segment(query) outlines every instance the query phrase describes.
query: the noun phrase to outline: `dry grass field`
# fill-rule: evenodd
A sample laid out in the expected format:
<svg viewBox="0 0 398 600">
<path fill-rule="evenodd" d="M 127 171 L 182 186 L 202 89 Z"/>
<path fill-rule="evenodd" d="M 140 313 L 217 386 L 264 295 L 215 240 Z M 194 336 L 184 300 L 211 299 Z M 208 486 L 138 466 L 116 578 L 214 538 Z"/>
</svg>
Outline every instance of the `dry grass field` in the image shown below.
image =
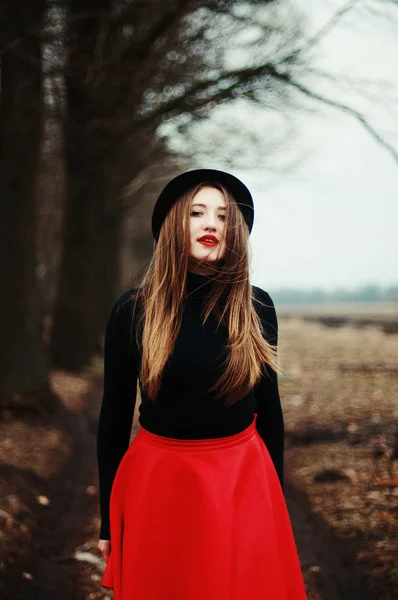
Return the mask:
<svg viewBox="0 0 398 600">
<path fill-rule="evenodd" d="M 314 513 L 323 517 L 338 538 L 345 539 L 356 549 L 358 559 L 369 573 L 382 599 L 396 597 L 398 589 L 398 574 L 396 558 L 398 554 L 398 530 L 397 525 L 398 491 L 397 429 L 398 409 L 398 335 L 387 335 L 377 327 L 359 328 L 347 325 L 337 328 L 331 328 L 295 317 L 284 318 L 279 310 L 279 327 L 280 335 L 279 354 L 284 374 L 279 380 L 284 413 L 286 434 L 286 474 L 305 494 Z M 382 365 L 388 365 L 388 370 L 383 371 Z"/>
</svg>

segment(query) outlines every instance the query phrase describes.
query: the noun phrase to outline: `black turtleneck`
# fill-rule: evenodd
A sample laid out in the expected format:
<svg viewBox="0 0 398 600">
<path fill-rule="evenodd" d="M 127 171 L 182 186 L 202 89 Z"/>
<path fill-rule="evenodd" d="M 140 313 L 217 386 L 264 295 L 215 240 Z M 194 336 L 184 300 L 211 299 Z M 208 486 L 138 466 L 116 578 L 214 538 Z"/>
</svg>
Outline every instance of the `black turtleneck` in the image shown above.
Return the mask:
<svg viewBox="0 0 398 600">
<path fill-rule="evenodd" d="M 283 490 L 284 422 L 278 387 L 277 373 L 270 369 L 271 378 L 264 376 L 248 394 L 230 407 L 223 407 L 223 401 L 215 401 L 206 391 L 218 380 L 220 366 L 225 358 L 226 330 L 221 328 L 215 331 L 216 321 L 211 315 L 203 327 L 200 317 L 201 303 L 211 284 L 211 277 L 187 271 L 186 301 L 181 328 L 172 353 L 167 361 L 157 402 L 152 402 L 141 388 L 139 376 L 141 364 L 141 355 L 135 341 L 135 331 L 130 337 L 132 305 L 136 287 L 122 294 L 114 305 L 106 327 L 104 347 L 104 379 L 103 396 L 98 426 L 97 443 L 101 521 L 100 539 L 110 539 L 109 512 L 110 494 L 115 475 L 121 460 L 129 445 L 137 392 L 137 379 L 141 393 L 141 403 L 139 407 L 139 423 L 147 430 L 159 435 L 182 439 L 216 438 L 235 434 L 248 427 L 257 413 L 256 429 L 269 450 Z M 254 303 L 264 327 L 266 340 L 277 345 L 278 323 L 273 301 L 267 292 L 256 286 L 252 286 L 255 298 L 259 298 L 267 307 Z"/>
</svg>

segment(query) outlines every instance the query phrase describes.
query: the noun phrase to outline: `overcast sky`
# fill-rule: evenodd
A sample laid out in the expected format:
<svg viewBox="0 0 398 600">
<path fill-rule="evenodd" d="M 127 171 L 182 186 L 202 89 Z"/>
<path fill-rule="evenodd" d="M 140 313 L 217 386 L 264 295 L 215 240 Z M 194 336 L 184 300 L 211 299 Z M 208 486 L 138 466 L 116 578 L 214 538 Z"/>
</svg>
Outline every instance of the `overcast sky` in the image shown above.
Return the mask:
<svg viewBox="0 0 398 600">
<path fill-rule="evenodd" d="M 252 192 L 255 205 L 255 221 L 250 239 L 252 252 L 252 282 L 269 290 L 285 286 L 329 290 L 342 286 L 350 289 L 369 284 L 398 285 L 398 162 L 365 129 L 356 119 L 340 110 L 312 101 L 297 91 L 298 101 L 293 108 L 289 108 L 281 97 L 274 111 L 241 100 L 215 107 L 208 120 L 196 122 L 187 132 L 179 134 L 174 130 L 169 142 L 172 148 L 195 154 L 194 167 L 225 169 L 241 178 Z M 370 125 L 398 152 L 398 71 L 395 66 L 398 53 L 398 6 L 388 0 L 351 0 L 353 7 L 307 56 L 308 64 L 318 69 L 317 75 L 309 74 L 307 66 L 295 77 L 312 91 L 351 107 L 362 114 Z M 348 6 L 347 0 L 289 0 L 302 14 L 302 25 L 307 40 L 317 34 L 342 7 Z M 232 68 L 246 60 L 241 50 L 232 50 L 227 54 L 228 68 Z M 237 156 L 241 164 L 257 164 L 257 169 L 229 168 L 222 161 Z M 285 170 L 292 160 L 300 161 L 298 166 Z M 286 23 L 293 13 L 290 8 L 282 21 Z M 286 130 L 286 115 L 294 129 Z M 328 77 L 320 77 L 320 70 L 327 73 Z M 286 6 L 281 2 L 273 7 Z"/>
<path fill-rule="evenodd" d="M 320 287 L 327 290 L 339 286 L 353 287 L 369 283 L 386 285 L 398 282 L 398 165 L 382 147 L 353 119 L 333 109 L 326 109 L 311 115 L 305 114 L 298 117 L 300 134 L 296 144 L 310 152 L 307 160 L 293 175 L 273 178 L 263 172 L 250 174 L 246 172 L 234 173 L 244 177 L 255 198 L 255 224 L 251 237 L 253 256 L 253 282 L 268 288 L 293 285 L 303 288 Z M 344 72 L 357 77 L 372 78 L 391 83 L 395 88 L 395 96 L 389 90 L 385 109 L 382 102 L 371 100 L 362 101 L 352 92 L 340 91 L 316 81 L 315 90 L 328 92 L 334 99 L 343 99 L 366 112 L 371 123 L 398 149 L 398 72 L 394 66 L 398 52 L 398 13 L 395 21 L 374 18 L 367 20 L 365 12 L 348 15 L 339 27 L 325 39 L 319 52 L 318 65 L 335 73 Z M 296 4 L 308 15 L 308 33 L 323 25 L 334 9 L 344 3 L 325 0 L 297 0 Z M 357 34 L 353 24 L 363 17 Z"/>
</svg>

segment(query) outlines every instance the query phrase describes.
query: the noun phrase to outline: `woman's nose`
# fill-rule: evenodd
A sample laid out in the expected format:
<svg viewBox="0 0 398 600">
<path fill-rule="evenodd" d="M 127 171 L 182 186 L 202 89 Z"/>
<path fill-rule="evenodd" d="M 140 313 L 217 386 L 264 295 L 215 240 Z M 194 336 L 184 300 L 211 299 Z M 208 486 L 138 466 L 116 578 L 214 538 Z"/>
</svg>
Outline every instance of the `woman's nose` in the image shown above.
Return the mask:
<svg viewBox="0 0 398 600">
<path fill-rule="evenodd" d="M 209 215 L 208 214 L 205 226 L 207 228 L 215 229 L 217 228 L 217 224 L 216 217 L 217 216 Z"/>
</svg>

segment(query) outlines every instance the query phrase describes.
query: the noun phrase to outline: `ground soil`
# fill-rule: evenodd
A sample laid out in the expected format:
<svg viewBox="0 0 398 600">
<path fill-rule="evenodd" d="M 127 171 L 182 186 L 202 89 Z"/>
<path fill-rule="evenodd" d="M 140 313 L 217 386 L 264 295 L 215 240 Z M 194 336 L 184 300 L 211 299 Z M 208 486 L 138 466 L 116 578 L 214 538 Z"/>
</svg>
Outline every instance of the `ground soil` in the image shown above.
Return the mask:
<svg viewBox="0 0 398 600">
<path fill-rule="evenodd" d="M 394 558 L 397 552 L 396 512 L 398 501 L 397 486 L 383 486 L 379 482 L 396 477 L 395 464 L 391 451 L 394 439 L 395 405 L 391 397 L 397 390 L 397 378 L 384 374 L 369 378 L 368 374 L 347 375 L 336 368 L 337 362 L 359 360 L 393 361 L 398 336 L 381 339 L 382 332 L 332 331 L 317 324 L 305 325 L 298 319 L 290 319 L 280 325 L 283 335 L 280 344 L 281 361 L 289 367 L 280 381 L 286 433 L 286 497 L 309 600 L 392 600 L 397 597 L 397 573 Z M 101 380 L 90 375 L 79 377 L 55 371 L 52 375 L 53 387 L 62 399 L 65 411 L 37 419 L 17 419 L 9 413 L 0 423 L 0 526 L 2 542 L 0 549 L 0 598 L 16 600 L 39 596 L 42 600 L 111 600 L 112 591 L 99 587 L 104 564 L 97 549 L 99 525 L 95 436 L 101 396 Z M 136 412 L 133 437 L 138 426 Z"/>
</svg>

